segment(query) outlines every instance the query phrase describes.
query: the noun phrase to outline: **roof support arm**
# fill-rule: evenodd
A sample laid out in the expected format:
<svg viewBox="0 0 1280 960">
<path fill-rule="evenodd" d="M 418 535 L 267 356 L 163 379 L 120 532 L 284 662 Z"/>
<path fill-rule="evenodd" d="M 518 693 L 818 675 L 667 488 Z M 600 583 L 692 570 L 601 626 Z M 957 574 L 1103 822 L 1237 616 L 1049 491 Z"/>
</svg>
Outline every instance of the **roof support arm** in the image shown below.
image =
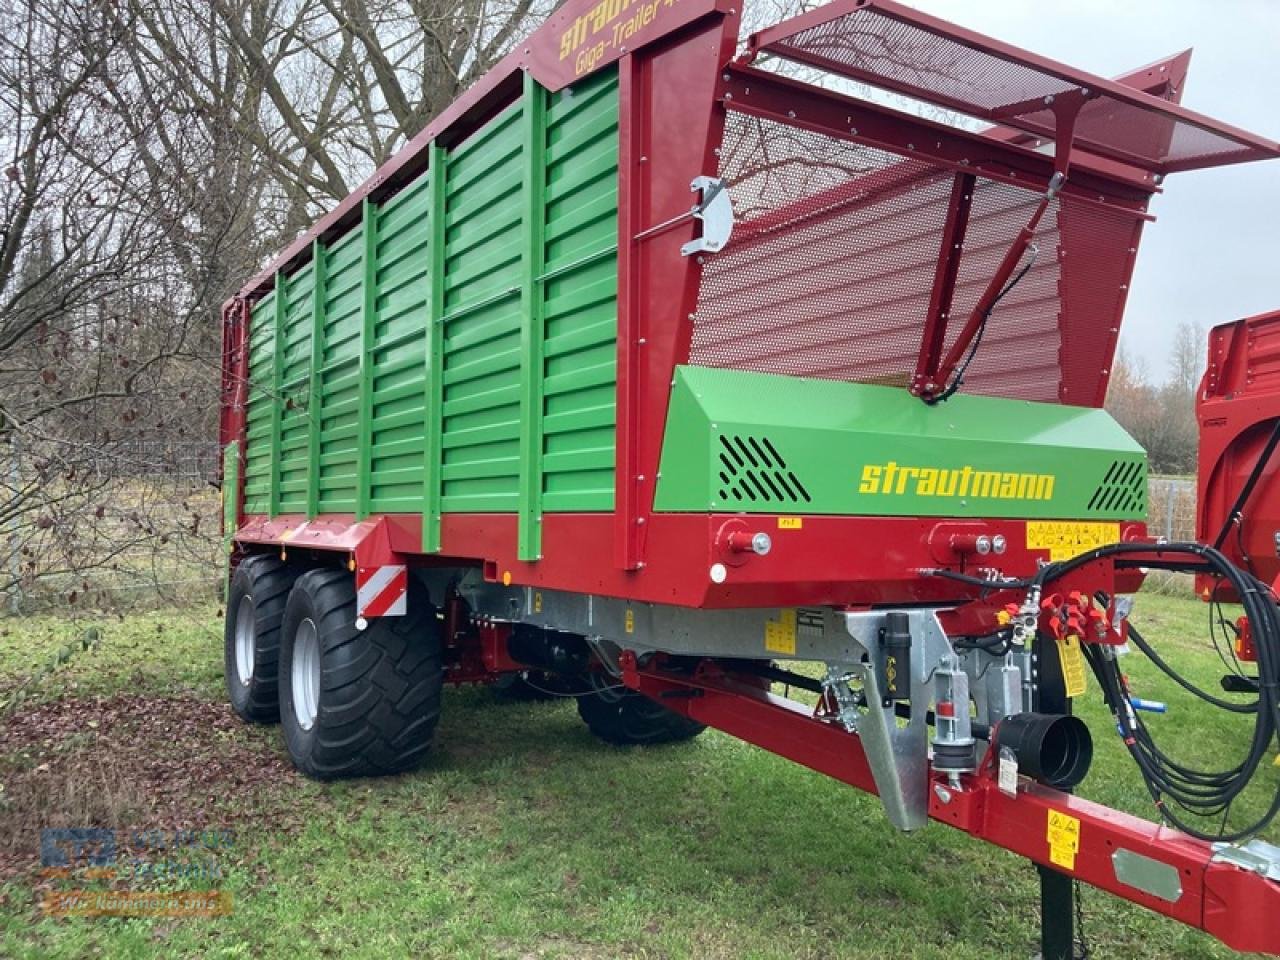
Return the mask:
<svg viewBox="0 0 1280 960">
<path fill-rule="evenodd" d="M 970 173 L 956 173 L 948 205 L 948 212 L 940 244 L 939 255 L 915 373 L 910 386 L 911 393 L 916 396 L 939 389 L 937 374 L 967 229 L 976 177 Z"/>
<path fill-rule="evenodd" d="M 933 375 L 920 384 L 919 369 L 910 391 L 931 404 L 947 399 L 959 387 L 967 360 L 962 365 L 962 358 L 974 348 L 988 318 L 996 303 L 1010 289 L 1007 285 L 1032 242 L 1037 228 L 1046 211 L 1065 183 L 1069 167 L 1075 121 L 1084 102 L 1091 97 L 1088 90 L 1079 90 L 1044 99 L 1055 115 L 1055 143 L 1054 174 L 1028 222 L 1019 232 L 974 307 L 967 321 Z M 940 344 L 945 338 L 945 317 L 939 317 L 932 335 Z M 921 360 L 925 357 L 926 342 L 922 347 Z"/>
</svg>

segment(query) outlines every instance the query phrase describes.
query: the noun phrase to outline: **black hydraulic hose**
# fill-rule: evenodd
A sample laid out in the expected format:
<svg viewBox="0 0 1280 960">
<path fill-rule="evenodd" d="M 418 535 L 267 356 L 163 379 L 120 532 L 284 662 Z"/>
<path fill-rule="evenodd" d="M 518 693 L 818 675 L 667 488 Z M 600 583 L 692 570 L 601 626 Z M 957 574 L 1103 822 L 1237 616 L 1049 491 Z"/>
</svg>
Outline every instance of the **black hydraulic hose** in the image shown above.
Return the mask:
<svg viewBox="0 0 1280 960">
<path fill-rule="evenodd" d="M 1030 258 L 1017 275 L 1013 277 L 995 297 L 985 311 L 972 343 L 963 361 L 953 375 L 949 384 L 937 395 L 923 398 L 926 404 L 932 406 L 946 401 L 958 391 L 981 343 L 987 324 L 1000 301 L 1018 285 L 1035 264 L 1038 256 L 1039 248 L 1035 243 L 1030 243 L 1028 248 L 1031 252 Z"/>
<path fill-rule="evenodd" d="M 1214 706 L 1227 711 L 1244 714 L 1258 712 L 1260 702 L 1246 703 L 1237 703 L 1221 699 L 1205 691 L 1178 674 L 1146 641 L 1131 622 L 1128 627 L 1128 637 L 1158 669 L 1180 686 L 1200 699 Z"/>
<path fill-rule="evenodd" d="M 1195 774 L 1190 778 L 1183 776 L 1187 769 L 1170 762 L 1168 757 L 1156 749 L 1140 717 L 1129 708 L 1126 687 L 1115 660 L 1108 661 L 1101 652 L 1085 646 L 1085 656 L 1104 691 L 1104 697 L 1119 725 L 1125 745 L 1141 771 L 1149 792 L 1165 820 L 1183 832 L 1205 840 L 1234 841 L 1250 837 L 1266 826 L 1280 811 L 1280 789 L 1276 794 L 1269 808 L 1256 822 L 1241 830 L 1210 833 L 1198 829 L 1173 812 L 1165 801 L 1166 795 L 1178 806 L 1197 816 L 1216 816 L 1229 810 L 1230 804 L 1248 784 L 1269 741 L 1263 741 L 1261 755 L 1258 749 L 1259 729 L 1255 727 L 1255 742 L 1247 760 L 1236 768 L 1223 774 Z"/>
<path fill-rule="evenodd" d="M 1280 787 L 1262 816 L 1244 829 L 1229 831 L 1225 824 L 1233 803 L 1254 779 L 1280 729 L 1280 606 L 1270 588 L 1248 571 L 1236 567 L 1217 547 L 1191 542 L 1159 543 L 1118 543 L 1096 548 L 1065 561 L 1046 564 L 1025 580 L 985 580 L 947 571 L 928 571 L 933 575 L 993 589 L 1004 587 L 1038 590 L 1083 566 L 1110 558 L 1117 568 L 1150 567 L 1209 573 L 1230 584 L 1242 604 L 1253 631 L 1258 667 L 1258 699 L 1254 705 L 1234 704 L 1211 695 L 1182 678 L 1131 628 L 1135 644 L 1163 671 L 1196 696 L 1233 713 L 1254 714 L 1253 733 L 1247 755 L 1227 770 L 1197 770 L 1175 760 L 1157 746 L 1141 717 L 1132 709 L 1125 680 L 1114 658 L 1093 645 L 1083 645 L 1084 654 L 1098 680 L 1128 750 L 1139 769 L 1148 790 L 1166 822 L 1188 834 L 1205 840 L 1236 841 L 1255 835 L 1280 814 Z M 1179 808 L 1195 818 L 1222 817 L 1222 827 L 1216 832 L 1200 830 L 1171 808 Z"/>
<path fill-rule="evenodd" d="M 1280 730 L 1280 605 L 1270 587 L 1248 571 L 1235 566 L 1217 547 L 1193 542 L 1159 543 L 1118 543 L 1100 547 L 1064 561 L 1048 563 L 1024 580 L 985 580 L 947 571 L 926 571 L 933 575 L 989 588 L 1022 587 L 1037 592 L 1075 570 L 1103 559 L 1111 559 L 1116 568 L 1149 567 L 1208 573 L 1229 584 L 1239 598 L 1251 627 L 1257 656 L 1258 700 L 1252 705 L 1236 704 L 1214 697 L 1182 678 L 1131 628 L 1135 644 L 1181 686 L 1207 702 L 1233 712 L 1254 715 L 1253 733 L 1247 755 L 1230 769 L 1203 771 L 1182 764 L 1159 748 L 1130 702 L 1127 684 L 1114 657 L 1102 648 L 1086 643 L 1082 651 L 1097 678 L 1127 748 L 1164 820 L 1189 835 L 1211 841 L 1235 841 L 1251 837 L 1271 823 L 1280 812 L 1280 785 L 1265 813 L 1242 830 L 1227 830 L 1226 822 L 1234 802 L 1255 778 Z M 1221 827 L 1215 833 L 1198 829 L 1171 808 L 1181 809 L 1196 818 L 1221 817 Z M 1253 470 L 1259 475 L 1272 450 L 1268 449 Z"/>
<path fill-rule="evenodd" d="M 1227 537 L 1231 528 L 1242 516 L 1243 510 L 1262 474 L 1280 442 L 1280 418 L 1278 418 L 1266 443 L 1258 459 L 1241 489 L 1213 544 L 1214 549 L 1220 549 Z"/>
<path fill-rule="evenodd" d="M 965 574 L 954 571 L 939 568 L 926 571 L 927 575 L 934 576 L 988 589 L 1026 589 L 1033 585 L 1033 578 L 1009 579 L 986 579 Z"/>
<path fill-rule="evenodd" d="M 1280 611 L 1268 587 L 1247 571 L 1237 568 L 1216 548 L 1196 543 L 1115 544 L 1093 550 L 1064 562 L 1047 565 L 1034 577 L 1042 586 L 1085 564 L 1107 556 L 1142 555 L 1129 562 L 1150 566 L 1150 553 L 1159 555 L 1158 565 L 1205 568 L 1229 582 L 1240 598 L 1253 629 L 1258 656 L 1259 690 L 1253 736 L 1247 756 L 1237 765 L 1225 771 L 1196 771 L 1175 761 L 1157 748 L 1141 719 L 1130 707 L 1123 678 L 1115 661 L 1087 645 L 1084 652 L 1101 686 L 1131 755 L 1139 767 L 1149 791 L 1168 822 L 1191 835 L 1210 840 L 1240 840 L 1263 829 L 1280 811 L 1280 788 L 1276 793 L 1269 808 L 1256 822 L 1241 830 L 1210 833 L 1198 830 L 1172 811 L 1164 799 L 1200 817 L 1228 814 L 1233 802 L 1254 778 L 1280 728 Z M 1192 558 L 1190 563 L 1177 564 L 1175 557 Z"/>
</svg>

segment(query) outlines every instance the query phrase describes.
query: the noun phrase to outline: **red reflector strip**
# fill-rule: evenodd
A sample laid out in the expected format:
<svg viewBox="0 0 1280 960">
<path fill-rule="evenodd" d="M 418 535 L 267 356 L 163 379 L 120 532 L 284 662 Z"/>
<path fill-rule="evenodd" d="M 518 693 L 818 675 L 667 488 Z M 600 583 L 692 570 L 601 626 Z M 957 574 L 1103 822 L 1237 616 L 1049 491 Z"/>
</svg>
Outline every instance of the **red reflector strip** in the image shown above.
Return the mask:
<svg viewBox="0 0 1280 960">
<path fill-rule="evenodd" d="M 406 565 L 385 565 L 357 570 L 357 615 L 362 617 L 397 616 L 405 615 L 407 608 L 407 590 L 408 578 Z"/>
</svg>

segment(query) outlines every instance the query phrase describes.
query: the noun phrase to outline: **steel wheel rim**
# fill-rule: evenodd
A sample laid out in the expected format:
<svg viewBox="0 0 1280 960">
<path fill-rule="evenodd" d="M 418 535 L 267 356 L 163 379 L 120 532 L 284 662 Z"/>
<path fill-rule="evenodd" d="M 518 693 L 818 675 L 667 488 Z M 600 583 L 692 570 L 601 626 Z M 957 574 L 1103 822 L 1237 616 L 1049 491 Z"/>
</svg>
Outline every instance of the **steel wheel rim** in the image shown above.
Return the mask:
<svg viewBox="0 0 1280 960">
<path fill-rule="evenodd" d="M 295 717 L 303 730 L 311 730 L 317 716 L 321 679 L 320 649 L 317 630 L 313 621 L 308 617 L 300 623 L 295 633 L 291 669 L 292 700 Z"/>
<path fill-rule="evenodd" d="M 253 676 L 255 655 L 255 606 L 251 597 L 247 595 L 241 598 L 237 608 L 234 630 L 234 642 L 235 662 L 237 678 L 242 686 L 249 686 Z"/>
</svg>

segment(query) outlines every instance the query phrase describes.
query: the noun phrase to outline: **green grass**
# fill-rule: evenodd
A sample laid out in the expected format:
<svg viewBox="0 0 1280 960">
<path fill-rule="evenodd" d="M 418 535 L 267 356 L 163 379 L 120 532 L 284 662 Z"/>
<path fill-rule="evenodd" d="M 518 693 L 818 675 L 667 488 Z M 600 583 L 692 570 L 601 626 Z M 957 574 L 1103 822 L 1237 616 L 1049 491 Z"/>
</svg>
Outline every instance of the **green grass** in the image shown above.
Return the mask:
<svg viewBox="0 0 1280 960">
<path fill-rule="evenodd" d="M 191 794 L 209 822 L 233 824 L 238 841 L 224 863 L 236 910 L 220 919 L 51 919 L 40 916 L 29 878 L 17 877 L 0 888 L 0 957 L 349 957 L 932 957 L 952 959 L 1031 956 L 1035 937 L 1035 872 L 1026 862 L 935 823 L 912 837 L 891 830 L 875 799 L 715 732 L 668 748 L 617 750 L 593 741 L 570 703 L 505 703 L 481 689 L 449 690 L 433 758 L 421 772 L 393 779 L 317 785 L 284 770 L 246 788 Z M 165 703 L 221 700 L 221 630 L 216 609 L 199 608 L 101 621 L 102 642 L 42 679 L 21 709 L 125 692 Z M 1205 936 L 1096 891 L 1086 891 L 1086 930 L 1096 957 L 1226 957 L 1232 954 Z M 1125 662 L 1138 693 L 1170 702 L 1170 714 L 1149 719 L 1158 736 L 1189 759 L 1214 760 L 1243 751 L 1247 731 L 1242 721 L 1195 707 L 1135 654 Z M 1222 666 L 1204 638 L 1206 609 L 1185 598 L 1143 597 L 1135 616 L 1149 637 L 1203 684 L 1215 683 Z M 1150 808 L 1135 770 L 1110 731 L 1091 678 L 1085 713 L 1099 746 L 1085 795 L 1146 816 Z M 0 695 L 85 628 L 50 619 L 0 622 Z M 267 765 L 284 750 L 277 729 L 232 726 L 208 735 L 178 730 L 166 748 L 179 777 L 211 740 L 249 764 Z M 0 757 L 0 780 L 18 777 L 60 745 L 36 743 L 21 757 Z M 1280 770 L 1269 768 L 1263 791 L 1274 790 Z M 86 739 L 64 749 L 94 749 L 90 730 Z"/>
</svg>

